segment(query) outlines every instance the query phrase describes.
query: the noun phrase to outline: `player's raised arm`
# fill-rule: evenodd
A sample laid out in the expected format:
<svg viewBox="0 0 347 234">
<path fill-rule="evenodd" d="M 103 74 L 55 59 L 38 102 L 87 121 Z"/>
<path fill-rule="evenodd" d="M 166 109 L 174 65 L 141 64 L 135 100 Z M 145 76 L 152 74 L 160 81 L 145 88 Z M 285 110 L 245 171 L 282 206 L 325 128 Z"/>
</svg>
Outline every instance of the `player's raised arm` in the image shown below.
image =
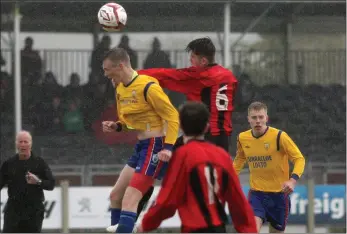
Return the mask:
<svg viewBox="0 0 347 234">
<path fill-rule="evenodd" d="M 226 197 L 230 213 L 233 214 L 232 217 L 233 224 L 238 233 L 257 233 L 257 229 L 256 225 L 253 211 L 244 194 L 241 188 L 241 185 L 234 169 L 231 165 L 228 172 L 229 176 L 228 185 L 229 183 Z"/>
<path fill-rule="evenodd" d="M 156 78 L 159 82 L 161 87 L 166 88 L 173 91 L 179 92 L 184 94 L 188 94 L 192 89 L 195 86 L 200 82 L 205 85 L 209 85 L 207 84 L 212 82 L 211 81 L 201 76 L 201 68 L 192 67 L 188 68 L 179 69 L 167 68 L 154 68 L 150 69 L 140 70 L 137 72 L 140 74 L 151 76 Z"/>
<path fill-rule="evenodd" d="M 186 175 L 184 170 L 183 161 L 179 155 L 174 156 L 169 165 L 168 170 L 165 177 L 164 177 L 162 185 L 155 203 L 153 207 L 151 207 L 145 215 L 140 226 L 141 232 L 147 232 L 155 229 L 159 227 L 162 221 L 173 216 L 175 213 L 179 205 L 184 201 L 185 187 L 184 182 L 185 184 L 186 179 L 184 178 Z"/>
<path fill-rule="evenodd" d="M 280 143 L 281 150 L 282 150 L 288 155 L 288 159 L 294 164 L 294 168 L 292 173 L 290 177 L 296 180 L 300 178 L 304 171 L 305 165 L 305 159 L 301 152 L 297 146 L 294 142 L 288 135 L 287 133 L 283 132 L 282 133 L 280 137 L 281 138 Z"/>
<path fill-rule="evenodd" d="M 147 102 L 151 104 L 155 111 L 161 118 L 167 122 L 167 129 L 164 148 L 170 150 L 171 150 L 178 136 L 179 128 L 179 120 L 178 113 L 174 106 L 171 103 L 169 99 L 161 87 L 157 84 L 152 84 L 149 88 L 147 92 Z"/>
<path fill-rule="evenodd" d="M 242 146 L 238 137 L 237 142 L 237 147 L 236 156 L 233 163 L 233 166 L 237 174 L 239 174 L 243 168 L 245 163 L 246 163 L 246 158 L 242 148 Z"/>
</svg>

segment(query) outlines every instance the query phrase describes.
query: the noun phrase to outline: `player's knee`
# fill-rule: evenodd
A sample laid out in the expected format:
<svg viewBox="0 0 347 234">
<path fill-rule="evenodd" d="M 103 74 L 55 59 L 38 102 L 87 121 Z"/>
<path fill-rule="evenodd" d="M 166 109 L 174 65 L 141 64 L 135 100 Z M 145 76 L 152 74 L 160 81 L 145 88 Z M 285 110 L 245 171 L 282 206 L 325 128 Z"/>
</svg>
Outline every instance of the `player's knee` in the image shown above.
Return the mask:
<svg viewBox="0 0 347 234">
<path fill-rule="evenodd" d="M 138 205 L 143 195 L 143 193 L 136 188 L 132 187 L 128 187 L 124 195 L 122 202 L 122 210 L 124 210 L 136 212 L 137 208 Z"/>
</svg>

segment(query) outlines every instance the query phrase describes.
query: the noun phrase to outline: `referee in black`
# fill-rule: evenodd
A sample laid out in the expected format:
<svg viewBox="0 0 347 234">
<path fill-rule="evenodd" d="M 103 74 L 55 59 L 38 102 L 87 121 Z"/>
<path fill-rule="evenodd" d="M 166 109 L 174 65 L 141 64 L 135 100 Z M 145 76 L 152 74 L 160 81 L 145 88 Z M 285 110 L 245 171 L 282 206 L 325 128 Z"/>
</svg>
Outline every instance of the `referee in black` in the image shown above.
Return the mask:
<svg viewBox="0 0 347 234">
<path fill-rule="evenodd" d="M 4 162 L 1 167 L 0 174 L 0 191 L 6 184 L 8 188 L 8 199 L 4 211 L 4 216 L 3 233 L 40 233 L 42 228 L 42 224 L 44 217 L 44 194 L 43 190 L 53 190 L 55 186 L 55 179 L 54 179 L 50 168 L 42 158 L 34 155 L 31 150 L 32 148 L 32 137 L 30 133 L 26 131 L 20 131 L 16 137 L 16 146 L 18 150 L 18 153 Z"/>
</svg>

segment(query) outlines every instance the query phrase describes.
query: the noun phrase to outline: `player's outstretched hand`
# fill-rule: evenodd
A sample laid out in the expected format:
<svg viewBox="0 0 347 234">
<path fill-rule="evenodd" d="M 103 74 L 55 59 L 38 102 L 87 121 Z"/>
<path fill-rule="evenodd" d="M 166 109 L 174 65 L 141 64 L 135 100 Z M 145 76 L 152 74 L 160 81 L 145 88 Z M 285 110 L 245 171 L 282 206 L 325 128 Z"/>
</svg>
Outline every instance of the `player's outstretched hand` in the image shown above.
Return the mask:
<svg viewBox="0 0 347 234">
<path fill-rule="evenodd" d="M 294 190 L 296 184 L 296 180 L 292 179 L 289 180 L 283 183 L 282 189 L 282 193 L 283 192 L 286 194 L 291 194 Z"/>
<path fill-rule="evenodd" d="M 172 153 L 170 150 L 165 149 L 161 151 L 158 154 L 159 161 L 160 160 L 164 162 L 168 162 L 171 159 Z"/>
<path fill-rule="evenodd" d="M 103 121 L 102 124 L 102 128 L 103 132 L 111 132 L 115 131 L 114 125 L 116 125 L 116 122 L 110 121 Z"/>
</svg>

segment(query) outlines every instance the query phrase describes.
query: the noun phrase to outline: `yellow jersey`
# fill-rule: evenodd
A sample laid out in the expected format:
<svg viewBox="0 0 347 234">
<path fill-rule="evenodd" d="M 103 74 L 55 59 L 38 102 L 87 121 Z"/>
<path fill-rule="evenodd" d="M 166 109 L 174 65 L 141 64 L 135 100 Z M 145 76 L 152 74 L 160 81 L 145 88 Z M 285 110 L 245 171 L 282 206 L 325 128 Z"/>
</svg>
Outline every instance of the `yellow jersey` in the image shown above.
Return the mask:
<svg viewBox="0 0 347 234">
<path fill-rule="evenodd" d="M 127 85 L 120 83 L 116 88 L 116 93 L 117 109 L 119 120 L 124 127 L 141 131 L 149 131 L 159 129 L 166 129 L 165 148 L 170 149 L 175 142 L 178 136 L 179 126 L 179 119 L 177 110 L 173 106 L 156 79 L 152 77 L 144 75 L 140 75 L 136 72 L 134 72 L 132 81 Z"/>
<path fill-rule="evenodd" d="M 235 156 L 233 165 L 238 175 L 243 168 L 245 163 L 247 162 L 250 170 L 250 188 L 253 190 L 267 192 L 280 192 L 282 189 L 282 184 L 290 178 L 299 179 L 304 170 L 305 164 L 305 160 L 302 154 L 296 145 L 287 133 L 272 127 L 268 127 L 264 134 L 258 137 L 253 136 L 252 131 L 250 130 L 240 133 L 238 137 L 236 158 Z M 294 166 L 291 176 L 289 170 L 289 159 L 294 165 Z"/>
</svg>

